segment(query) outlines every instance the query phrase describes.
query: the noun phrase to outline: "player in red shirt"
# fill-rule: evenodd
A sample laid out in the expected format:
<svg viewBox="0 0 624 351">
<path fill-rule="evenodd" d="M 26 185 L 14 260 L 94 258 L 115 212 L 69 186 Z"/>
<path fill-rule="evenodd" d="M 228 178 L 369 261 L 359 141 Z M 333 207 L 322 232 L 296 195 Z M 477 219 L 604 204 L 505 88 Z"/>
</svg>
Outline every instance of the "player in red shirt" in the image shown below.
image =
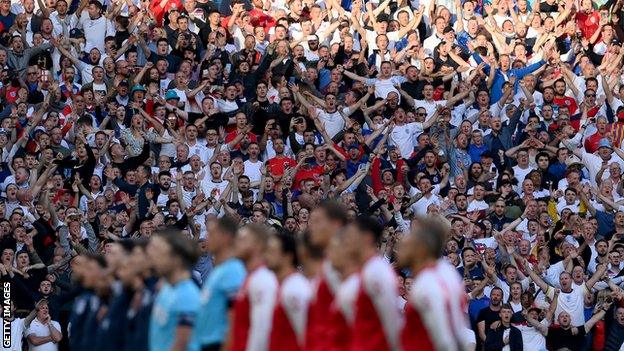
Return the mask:
<svg viewBox="0 0 624 351">
<path fill-rule="evenodd" d="M 298 351 L 303 349 L 309 300 L 311 296 L 311 292 L 308 280 L 296 270 L 299 264 L 295 239 L 291 234 L 279 233 L 269 237 L 265 258 L 267 265 L 276 275 L 279 285 L 269 340 L 269 351 Z"/>
<path fill-rule="evenodd" d="M 468 323 L 465 312 L 467 301 L 464 285 L 460 276 L 452 265 L 441 259 L 442 252 L 450 229 L 438 221 L 427 219 L 420 219 L 410 234 L 404 238 L 398 253 L 398 264 L 409 269 L 415 277 L 413 281 L 405 312 L 405 322 L 401 336 L 401 345 L 403 350 L 442 350 L 451 351 L 468 349 L 465 335 L 468 328 Z"/>
<path fill-rule="evenodd" d="M 327 258 L 331 264 L 339 273 L 342 280 L 335 293 L 333 303 L 330 310 L 331 317 L 329 330 L 331 337 L 331 345 L 325 350 L 336 351 L 348 350 L 352 337 L 355 312 L 355 304 L 358 294 L 360 282 L 358 271 L 357 257 L 351 254 L 349 254 L 345 240 L 345 236 L 343 232 L 339 232 L 332 237 L 329 247 L 327 250 Z"/>
<path fill-rule="evenodd" d="M 368 217 L 359 217 L 352 223 L 348 225 L 345 232 L 347 245 L 350 250 L 350 254 L 357 255 L 360 272 L 360 283 L 355 304 L 355 312 L 352 337 L 349 349 L 353 351 L 388 351 L 398 349 L 400 321 L 400 312 L 396 302 L 398 298 L 398 288 L 397 279 L 394 270 L 386 260 L 380 256 L 378 250 L 381 240 L 383 228 L 375 219 Z"/>
<path fill-rule="evenodd" d="M 242 227 L 238 234 L 236 244 L 237 255 L 245 264 L 248 274 L 236 298 L 229 351 L 263 351 L 267 350 L 270 328 L 272 321 L 278 284 L 274 273 L 265 267 L 263 256 L 269 236 L 265 227 L 253 224 Z"/>
<path fill-rule="evenodd" d="M 330 350 L 332 343 L 332 318 L 331 307 L 333 303 L 335 294 L 340 283 L 340 278 L 339 274 L 328 260 L 324 260 L 330 242 L 333 236 L 343 228 L 347 221 L 347 213 L 343 206 L 335 202 L 325 202 L 311 212 L 308 226 L 310 246 L 315 250 L 307 250 L 316 252 L 316 257 L 311 257 L 312 268 L 316 275 L 311 281 L 313 295 L 309 305 L 305 350 L 310 351 L 319 351 Z"/>
</svg>

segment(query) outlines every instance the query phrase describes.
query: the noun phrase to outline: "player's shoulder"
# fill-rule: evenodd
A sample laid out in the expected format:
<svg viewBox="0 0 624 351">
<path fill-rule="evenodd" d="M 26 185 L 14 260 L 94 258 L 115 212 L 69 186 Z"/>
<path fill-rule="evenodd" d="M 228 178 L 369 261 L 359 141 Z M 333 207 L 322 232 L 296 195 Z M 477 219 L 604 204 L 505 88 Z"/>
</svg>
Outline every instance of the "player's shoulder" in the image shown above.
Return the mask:
<svg viewBox="0 0 624 351">
<path fill-rule="evenodd" d="M 258 287 L 277 286 L 277 279 L 275 275 L 272 271 L 265 267 L 261 267 L 251 272 L 249 278 L 249 282 L 250 286 L 254 287 Z"/>
<path fill-rule="evenodd" d="M 242 261 L 238 259 L 234 258 L 233 258 L 224 263 L 223 268 L 223 272 L 226 276 L 235 274 L 236 275 L 244 275 L 246 271 L 245 267 Z"/>
<path fill-rule="evenodd" d="M 366 280 L 371 279 L 380 279 L 392 277 L 396 277 L 394 271 L 392 267 L 386 260 L 379 256 L 375 256 L 367 261 L 363 267 L 362 272 L 362 279 Z"/>
<path fill-rule="evenodd" d="M 284 279 L 282 288 L 285 293 L 291 293 L 300 292 L 306 290 L 310 290 L 311 286 L 309 280 L 305 278 L 302 274 L 298 273 L 294 273 Z"/>
<path fill-rule="evenodd" d="M 173 292 L 175 295 L 175 300 L 181 305 L 199 303 L 200 290 L 198 286 L 190 279 L 180 283 L 173 288 Z"/>
</svg>

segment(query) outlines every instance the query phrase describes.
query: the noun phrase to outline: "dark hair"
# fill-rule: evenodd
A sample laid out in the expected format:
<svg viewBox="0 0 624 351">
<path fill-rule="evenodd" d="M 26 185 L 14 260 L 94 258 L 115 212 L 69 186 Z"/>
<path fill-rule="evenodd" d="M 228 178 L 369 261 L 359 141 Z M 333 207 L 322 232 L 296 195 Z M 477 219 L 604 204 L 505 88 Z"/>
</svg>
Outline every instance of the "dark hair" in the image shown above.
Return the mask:
<svg viewBox="0 0 624 351">
<path fill-rule="evenodd" d="M 375 244 L 380 245 L 383 233 L 383 228 L 379 222 L 372 217 L 366 216 L 360 216 L 355 219 L 355 224 L 362 234 L 367 235 L 372 235 L 374 240 Z"/>
<path fill-rule="evenodd" d="M 165 170 L 166 171 L 162 171 L 158 173 L 158 178 L 160 178 L 162 176 L 167 176 L 172 177 L 171 173 L 169 171 Z"/>
<path fill-rule="evenodd" d="M 299 258 L 297 252 L 296 246 L 296 242 L 294 236 L 282 232 L 278 232 L 275 236 L 280 242 L 281 248 L 282 253 L 286 254 L 290 254 L 292 257 L 290 262 L 294 268 L 299 265 Z"/>
<path fill-rule="evenodd" d="M 171 249 L 171 254 L 180 258 L 184 266 L 190 269 L 195 263 L 199 257 L 199 252 L 198 245 L 187 237 L 182 234 L 180 230 L 170 228 L 157 232 L 156 236 L 160 237 L 167 242 Z"/>
<path fill-rule="evenodd" d="M 320 204 L 317 208 L 323 210 L 329 219 L 333 221 L 338 221 L 343 225 L 347 223 L 347 212 L 345 207 L 341 204 L 332 200 L 328 200 L 330 201 L 325 201 Z"/>
<path fill-rule="evenodd" d="M 313 244 L 311 241 L 311 235 L 309 231 L 305 230 L 299 239 L 299 243 L 304 250 L 306 251 L 307 255 L 316 260 L 319 260 L 323 259 L 324 255 L 323 249 L 317 245 Z"/>
<path fill-rule="evenodd" d="M 218 227 L 222 232 L 230 237 L 234 238 L 238 229 L 238 222 L 231 217 L 229 216 L 224 216 L 220 218 L 218 218 L 216 223 Z"/>
<path fill-rule="evenodd" d="M 504 303 L 503 305 L 502 303 L 501 310 L 503 309 L 510 310 L 514 311 L 513 310 L 512 306 L 508 303 Z"/>
</svg>

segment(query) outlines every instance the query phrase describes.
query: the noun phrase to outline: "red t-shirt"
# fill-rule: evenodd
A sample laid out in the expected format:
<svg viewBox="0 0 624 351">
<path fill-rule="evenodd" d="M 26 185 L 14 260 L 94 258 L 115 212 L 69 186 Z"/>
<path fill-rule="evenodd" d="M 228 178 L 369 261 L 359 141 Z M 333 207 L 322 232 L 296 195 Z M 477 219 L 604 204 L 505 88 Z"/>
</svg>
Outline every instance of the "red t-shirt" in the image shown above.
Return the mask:
<svg viewBox="0 0 624 351">
<path fill-rule="evenodd" d="M 158 26 L 161 27 L 163 26 L 163 20 L 164 16 L 168 13 L 170 8 L 175 5 L 176 8 L 180 11 L 184 10 L 181 0 L 168 0 L 164 6 L 165 7 L 160 7 L 161 0 L 153 0 L 149 8 L 150 12 L 153 13 Z"/>
<path fill-rule="evenodd" d="M 582 35 L 585 39 L 589 40 L 595 32 L 595 31 L 599 29 L 600 15 L 598 11 L 593 11 L 588 14 L 581 12 L 576 12 L 576 24 Z"/>
<path fill-rule="evenodd" d="M 238 133 L 235 129 L 234 131 L 227 134 L 226 133 L 225 142 L 228 143 L 235 139 Z M 257 136 L 254 134 L 250 132 L 251 133 L 247 133 L 248 138 L 250 141 L 257 142 Z M 234 150 L 238 150 L 240 148 L 240 144 L 236 144 L 233 148 Z"/>
<path fill-rule="evenodd" d="M 578 108 L 578 106 L 576 102 L 573 98 L 566 96 L 562 97 L 564 98 L 554 97 L 553 99 L 553 103 L 560 107 L 568 107 L 570 114 L 570 115 L 574 115 L 576 112 Z"/>
<path fill-rule="evenodd" d="M 274 176 L 281 177 L 284 173 L 285 169 L 288 164 L 291 168 L 295 167 L 297 163 L 294 159 L 284 156 L 277 156 L 272 158 L 267 161 L 267 169 L 268 173 Z"/>
<path fill-rule="evenodd" d="M 322 176 L 324 172 L 324 168 L 318 165 L 309 167 L 305 165 L 299 169 L 295 176 L 293 184 L 293 189 L 299 189 L 301 181 L 305 179 L 313 179 L 318 186 L 322 181 Z"/>
<path fill-rule="evenodd" d="M 601 139 L 605 138 L 605 135 L 601 134 L 598 131 L 587 138 L 586 139 L 584 144 L 585 148 L 585 150 L 589 153 L 593 153 L 598 150 L 598 145 Z"/>
</svg>

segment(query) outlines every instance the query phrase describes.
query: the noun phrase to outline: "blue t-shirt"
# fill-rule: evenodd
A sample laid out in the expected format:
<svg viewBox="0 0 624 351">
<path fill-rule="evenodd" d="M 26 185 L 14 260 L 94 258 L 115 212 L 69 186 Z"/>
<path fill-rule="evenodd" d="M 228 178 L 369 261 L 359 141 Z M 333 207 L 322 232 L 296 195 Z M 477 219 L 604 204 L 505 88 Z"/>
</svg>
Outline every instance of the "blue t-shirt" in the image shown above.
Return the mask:
<svg viewBox="0 0 624 351">
<path fill-rule="evenodd" d="M 177 326 L 194 326 L 199 306 L 199 289 L 195 283 L 190 279 L 185 279 L 173 286 L 168 284 L 164 284 L 157 296 L 153 307 L 149 333 L 149 350 L 153 351 L 170 350 L 176 335 Z"/>
<path fill-rule="evenodd" d="M 228 329 L 228 310 L 238 291 L 242 285 L 246 275 L 246 271 L 242 262 L 238 259 L 234 258 L 230 258 L 215 267 L 204 284 L 200 296 L 200 307 L 196 324 L 191 341 L 191 350 L 199 350 L 203 346 L 213 344 L 219 344 L 223 343 Z"/>
</svg>

